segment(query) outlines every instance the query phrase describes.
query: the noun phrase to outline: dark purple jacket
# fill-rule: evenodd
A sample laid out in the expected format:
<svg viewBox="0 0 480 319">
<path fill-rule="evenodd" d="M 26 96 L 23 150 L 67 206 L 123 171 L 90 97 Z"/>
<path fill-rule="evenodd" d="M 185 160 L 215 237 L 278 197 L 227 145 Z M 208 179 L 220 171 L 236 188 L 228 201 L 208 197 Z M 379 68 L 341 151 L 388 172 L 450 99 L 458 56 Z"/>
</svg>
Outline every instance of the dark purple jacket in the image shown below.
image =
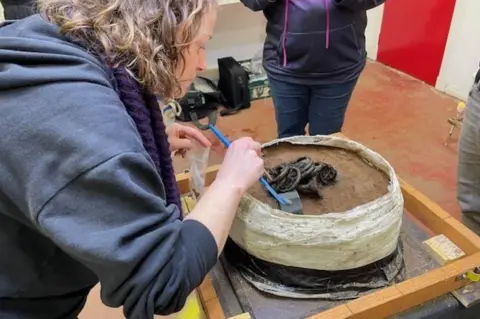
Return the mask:
<svg viewBox="0 0 480 319">
<path fill-rule="evenodd" d="M 266 29 L 267 34 L 264 46 L 263 58 L 264 66 L 268 74 L 278 80 L 302 84 L 318 84 L 341 83 L 359 76 L 364 67 L 366 59 L 365 38 L 365 30 L 367 23 L 366 11 L 382 4 L 386 0 L 241 0 L 247 7 L 254 11 L 262 10 L 268 22 Z"/>
</svg>

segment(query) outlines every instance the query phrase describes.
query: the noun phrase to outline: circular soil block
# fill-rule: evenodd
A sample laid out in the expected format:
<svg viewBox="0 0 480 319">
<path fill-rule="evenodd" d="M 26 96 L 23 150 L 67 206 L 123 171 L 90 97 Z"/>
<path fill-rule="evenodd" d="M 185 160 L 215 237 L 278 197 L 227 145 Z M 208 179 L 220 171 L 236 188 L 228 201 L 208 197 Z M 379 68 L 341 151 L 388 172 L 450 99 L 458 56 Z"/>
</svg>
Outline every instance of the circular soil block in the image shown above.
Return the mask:
<svg viewBox="0 0 480 319">
<path fill-rule="evenodd" d="M 324 187 L 321 191 L 323 198 L 312 195 L 304 195 L 300 194 L 303 205 L 304 214 L 309 215 L 319 215 L 332 212 L 344 212 L 379 198 L 388 193 L 389 179 L 387 175 L 369 164 L 356 153 L 339 148 L 323 146 L 296 145 L 284 142 L 262 149 L 266 168 L 271 168 L 284 162 L 288 162 L 296 160 L 300 157 L 307 156 L 313 160 L 327 163 L 333 166 L 337 171 L 337 182 L 331 186 Z M 250 195 L 274 208 L 278 208 L 278 204 L 263 187 L 258 183 L 249 190 Z"/>
</svg>

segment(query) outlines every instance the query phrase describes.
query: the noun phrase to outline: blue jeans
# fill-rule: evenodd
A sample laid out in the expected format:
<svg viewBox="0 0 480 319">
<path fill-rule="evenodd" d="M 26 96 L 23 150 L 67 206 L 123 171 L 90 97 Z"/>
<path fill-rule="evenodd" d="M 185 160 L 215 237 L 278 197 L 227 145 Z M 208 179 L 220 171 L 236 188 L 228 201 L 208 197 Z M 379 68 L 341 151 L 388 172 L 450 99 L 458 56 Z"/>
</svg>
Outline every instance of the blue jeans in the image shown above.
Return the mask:
<svg viewBox="0 0 480 319">
<path fill-rule="evenodd" d="M 301 85 L 278 81 L 269 77 L 270 89 L 274 103 L 278 137 L 281 138 L 299 135 L 305 135 L 305 128 L 308 122 L 310 135 L 326 135 L 340 132 L 343 126 L 346 110 L 352 94 L 357 82 L 358 78 L 340 84 L 320 85 Z"/>
</svg>

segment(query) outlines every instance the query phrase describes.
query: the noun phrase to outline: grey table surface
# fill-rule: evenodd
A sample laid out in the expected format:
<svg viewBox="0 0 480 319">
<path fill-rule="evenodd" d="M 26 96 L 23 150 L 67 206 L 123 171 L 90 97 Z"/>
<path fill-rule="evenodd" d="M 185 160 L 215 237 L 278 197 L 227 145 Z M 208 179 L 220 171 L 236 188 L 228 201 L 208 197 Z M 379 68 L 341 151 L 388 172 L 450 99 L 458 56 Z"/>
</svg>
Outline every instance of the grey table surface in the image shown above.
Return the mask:
<svg viewBox="0 0 480 319">
<path fill-rule="evenodd" d="M 220 262 L 215 266 L 212 272 L 213 283 L 223 309 L 227 318 L 236 315 L 247 312 L 255 319 L 301 319 L 344 303 L 314 299 L 310 300 L 301 300 L 277 297 L 259 291 L 251 285 L 224 259 L 220 257 Z M 419 306 L 393 316 L 392 319 L 445 319 L 450 318 L 461 319 L 480 318 L 480 304 L 467 309 L 449 293 Z M 422 242 L 428 238 L 426 233 L 405 215 L 403 221 L 401 236 L 404 246 L 404 255 L 407 278 L 415 277 L 439 266 L 421 247 Z"/>
</svg>

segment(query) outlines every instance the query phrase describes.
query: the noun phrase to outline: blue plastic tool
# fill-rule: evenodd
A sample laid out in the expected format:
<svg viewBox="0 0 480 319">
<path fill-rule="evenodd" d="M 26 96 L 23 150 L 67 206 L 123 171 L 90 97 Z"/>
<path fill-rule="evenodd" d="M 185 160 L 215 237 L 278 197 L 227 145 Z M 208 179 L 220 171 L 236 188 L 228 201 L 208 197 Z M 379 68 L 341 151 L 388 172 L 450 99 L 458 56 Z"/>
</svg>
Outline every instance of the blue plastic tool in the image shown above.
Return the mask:
<svg viewBox="0 0 480 319">
<path fill-rule="evenodd" d="M 279 195 L 271 186 L 263 176 L 260 180 L 260 182 L 269 192 L 279 203 L 285 205 L 289 205 L 290 201 L 286 200 L 283 196 Z M 215 126 L 210 123 L 208 125 L 209 128 L 213 133 L 224 145 L 227 149 L 229 147 L 231 143 L 230 142 Z"/>
</svg>

